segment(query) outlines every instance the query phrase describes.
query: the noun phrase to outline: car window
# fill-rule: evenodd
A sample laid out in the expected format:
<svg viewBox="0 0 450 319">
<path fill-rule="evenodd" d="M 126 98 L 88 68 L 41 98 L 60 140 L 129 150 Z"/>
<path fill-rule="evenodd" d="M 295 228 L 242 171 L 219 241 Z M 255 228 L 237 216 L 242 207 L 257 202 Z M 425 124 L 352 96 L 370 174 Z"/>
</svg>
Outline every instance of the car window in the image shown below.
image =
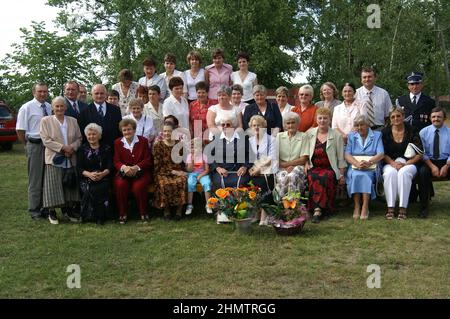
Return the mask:
<svg viewBox="0 0 450 319">
<path fill-rule="evenodd" d="M 11 118 L 12 116 L 8 109 L 5 107 L 0 105 L 0 118 Z"/>
</svg>

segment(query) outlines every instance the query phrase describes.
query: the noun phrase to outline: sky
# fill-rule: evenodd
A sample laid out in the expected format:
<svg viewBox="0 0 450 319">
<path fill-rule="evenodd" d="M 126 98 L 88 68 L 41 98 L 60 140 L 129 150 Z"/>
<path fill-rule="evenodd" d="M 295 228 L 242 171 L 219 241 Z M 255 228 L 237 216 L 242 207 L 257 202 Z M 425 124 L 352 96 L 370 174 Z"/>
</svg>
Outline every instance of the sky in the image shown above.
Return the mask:
<svg viewBox="0 0 450 319">
<path fill-rule="evenodd" d="M 56 8 L 45 5 L 48 0 L 2 0 L 2 12 L 0 32 L 0 61 L 4 58 L 6 54 L 12 52 L 11 44 L 16 43 L 21 43 L 21 35 L 20 28 L 29 28 L 32 21 L 45 21 L 48 31 L 55 31 L 56 29 L 53 20 L 57 18 L 58 9 Z M 295 83 L 302 83 L 306 82 L 306 77 L 302 74 L 296 74 L 292 81 Z"/>
</svg>

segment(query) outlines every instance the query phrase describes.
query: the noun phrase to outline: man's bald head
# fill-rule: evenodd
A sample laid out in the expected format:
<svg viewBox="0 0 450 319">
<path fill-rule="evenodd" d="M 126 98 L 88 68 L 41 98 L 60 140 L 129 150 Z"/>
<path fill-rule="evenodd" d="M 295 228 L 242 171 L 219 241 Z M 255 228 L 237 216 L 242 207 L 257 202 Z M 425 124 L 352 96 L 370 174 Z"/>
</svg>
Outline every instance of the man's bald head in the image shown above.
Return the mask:
<svg viewBox="0 0 450 319">
<path fill-rule="evenodd" d="M 103 104 L 106 100 L 107 91 L 106 87 L 102 84 L 97 84 L 93 86 L 92 91 L 92 97 L 94 102 L 98 104 Z"/>
</svg>

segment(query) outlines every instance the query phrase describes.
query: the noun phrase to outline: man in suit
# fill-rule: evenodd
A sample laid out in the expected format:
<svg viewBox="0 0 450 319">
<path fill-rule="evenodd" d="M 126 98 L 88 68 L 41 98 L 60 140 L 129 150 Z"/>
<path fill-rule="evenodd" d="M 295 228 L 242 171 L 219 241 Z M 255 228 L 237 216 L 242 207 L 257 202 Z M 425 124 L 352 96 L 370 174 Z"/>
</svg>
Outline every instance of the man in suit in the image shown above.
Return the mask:
<svg viewBox="0 0 450 319">
<path fill-rule="evenodd" d="M 419 195 L 421 200 L 421 209 L 419 217 L 426 218 L 428 214 L 428 202 L 431 195 L 432 197 L 432 177 L 450 180 L 450 128 L 445 125 L 446 113 L 444 109 L 440 107 L 436 107 L 431 110 L 431 124 L 421 130 L 419 134 L 424 148 L 423 160 L 425 164 L 420 167 L 418 174 L 419 183 L 423 185 L 422 190 Z"/>
<path fill-rule="evenodd" d="M 64 87 L 64 91 L 65 103 L 67 107 L 65 114 L 66 116 L 70 116 L 75 118 L 78 119 L 80 113 L 86 108 L 87 108 L 87 104 L 78 100 L 77 99 L 79 92 L 79 84 L 75 81 L 71 80 L 66 83 Z"/>
<path fill-rule="evenodd" d="M 422 81 L 423 77 L 423 73 L 413 72 L 406 77 L 409 93 L 409 94 L 398 97 L 396 101 L 397 106 L 403 107 L 405 114 L 405 122 L 409 123 L 417 133 L 425 127 L 431 124 L 431 111 L 435 106 L 435 101 L 431 98 L 422 93 L 423 85 Z"/>
<path fill-rule="evenodd" d="M 118 107 L 106 102 L 107 92 L 106 87 L 101 84 L 96 84 L 92 89 L 92 94 L 93 102 L 85 109 L 81 112 L 78 121 L 83 136 L 83 140 L 86 141 L 86 137 L 84 134 L 84 130 L 87 125 L 91 123 L 95 123 L 101 126 L 103 131 L 101 142 L 108 145 L 113 149 L 115 139 L 122 136 L 122 134 L 119 129 L 119 123 L 122 119 L 121 112 Z"/>
</svg>

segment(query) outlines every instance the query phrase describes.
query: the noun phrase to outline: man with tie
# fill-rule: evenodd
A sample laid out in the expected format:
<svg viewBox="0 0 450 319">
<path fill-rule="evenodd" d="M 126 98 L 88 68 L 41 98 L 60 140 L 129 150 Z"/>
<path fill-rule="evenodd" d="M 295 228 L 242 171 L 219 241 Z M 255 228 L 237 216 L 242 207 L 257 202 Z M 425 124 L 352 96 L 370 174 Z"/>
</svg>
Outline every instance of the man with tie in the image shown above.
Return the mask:
<svg viewBox="0 0 450 319">
<path fill-rule="evenodd" d="M 46 101 L 48 97 L 48 86 L 43 83 L 37 83 L 33 85 L 32 92 L 34 99 L 24 104 L 19 110 L 17 118 L 16 129 L 19 140 L 25 145 L 27 160 L 29 182 L 28 183 L 28 209 L 32 219 L 47 218 L 48 212 L 42 209 L 43 178 L 44 172 L 44 147 L 40 135 L 40 122 L 43 117 L 52 114 L 52 109 L 50 104 Z"/>
<path fill-rule="evenodd" d="M 375 69 L 368 67 L 364 67 L 361 72 L 361 82 L 363 86 L 357 89 L 355 99 L 364 104 L 364 109 L 372 130 L 381 131 L 385 125 L 387 119 L 392 106 L 390 97 L 387 91 L 375 85 L 376 77 Z"/>
<path fill-rule="evenodd" d="M 120 108 L 106 102 L 107 95 L 107 91 L 105 86 L 101 84 L 96 84 L 92 89 L 92 94 L 93 102 L 85 109 L 81 112 L 78 121 L 82 134 L 86 126 L 91 123 L 95 123 L 101 126 L 103 131 L 101 142 L 110 146 L 112 150 L 115 139 L 123 135 L 119 129 L 119 123 L 122 119 Z M 86 137 L 83 133 L 83 140 L 86 141 Z"/>
<path fill-rule="evenodd" d="M 77 119 L 78 119 L 80 113 L 86 108 L 87 108 L 87 104 L 78 100 L 77 100 L 79 92 L 79 84 L 75 81 L 71 80 L 66 83 L 64 87 L 64 93 L 65 101 L 67 108 L 65 115 L 73 117 Z"/>
<path fill-rule="evenodd" d="M 419 183 L 423 183 L 422 191 L 420 193 L 421 208 L 420 217 L 426 218 L 428 214 L 428 203 L 431 191 L 432 185 L 431 181 L 432 177 L 439 178 L 450 179 L 450 172 L 449 168 L 450 164 L 450 128 L 445 125 L 446 114 L 444 109 L 440 107 L 436 107 L 431 110 L 431 122 L 432 124 L 422 129 L 419 134 L 424 148 L 423 160 L 425 164 L 419 170 Z"/>
<path fill-rule="evenodd" d="M 423 74 L 418 72 L 413 72 L 406 77 L 409 92 L 409 94 L 398 97 L 396 101 L 396 105 L 402 107 L 405 112 L 405 122 L 409 123 L 413 128 L 415 132 L 418 132 L 426 126 L 430 125 L 431 121 L 430 117 L 431 111 L 435 106 L 435 101 L 431 98 L 422 93 L 423 87 Z"/>
</svg>

